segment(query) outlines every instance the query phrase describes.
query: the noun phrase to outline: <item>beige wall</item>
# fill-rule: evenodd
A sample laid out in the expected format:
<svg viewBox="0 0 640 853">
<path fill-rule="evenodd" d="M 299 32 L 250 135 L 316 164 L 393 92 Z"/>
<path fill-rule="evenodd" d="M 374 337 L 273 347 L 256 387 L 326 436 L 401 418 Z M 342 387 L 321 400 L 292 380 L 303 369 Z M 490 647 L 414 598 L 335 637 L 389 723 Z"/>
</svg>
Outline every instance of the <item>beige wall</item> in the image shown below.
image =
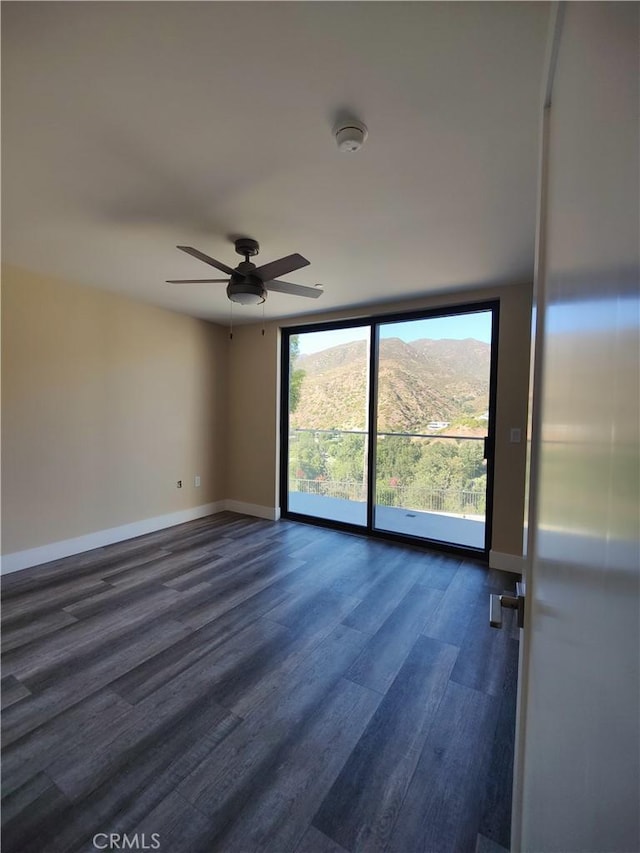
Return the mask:
<svg viewBox="0 0 640 853">
<path fill-rule="evenodd" d="M 468 302 L 499 298 L 501 304 L 499 346 L 494 509 L 493 550 L 514 555 L 522 555 L 525 473 L 525 442 L 528 394 L 531 286 L 527 284 L 462 292 L 376 307 L 375 313 L 453 305 Z M 277 451 L 279 440 L 278 411 L 279 353 L 279 326 L 363 316 L 362 309 L 267 324 L 263 337 L 260 324 L 236 328 L 231 346 L 229 415 L 229 498 L 272 508 L 278 504 L 278 474 Z M 512 426 L 522 429 L 523 443 L 509 443 L 509 431 Z"/>
<path fill-rule="evenodd" d="M 272 509 L 278 506 L 279 410 L 279 322 L 267 323 L 264 337 L 260 325 L 236 327 L 232 342 L 224 328 L 139 303 L 124 297 L 6 267 L 2 284 L 2 553 L 10 553 L 225 499 Z M 480 290 L 376 307 L 376 313 L 448 305 L 497 297 L 501 300 L 493 550 L 521 555 L 525 457 L 524 446 L 508 443 L 509 427 L 526 427 L 531 287 L 524 285 Z M 310 322 L 363 315 L 356 310 L 305 318 Z M 194 489 L 194 474 L 202 476 L 202 487 Z M 183 479 L 184 489 L 176 489 L 176 480 Z"/>
<path fill-rule="evenodd" d="M 213 502 L 226 497 L 228 338 L 221 327 L 90 288 L 42 277 L 14 268 L 4 268 L 2 284 L 2 552 L 10 553 Z M 201 488 L 194 488 L 194 474 L 201 475 Z M 176 480 L 183 479 L 183 489 L 176 489 Z"/>
<path fill-rule="evenodd" d="M 228 498 L 273 509 L 279 505 L 278 491 L 279 399 L 279 326 L 275 323 L 268 323 L 263 337 L 261 326 L 253 325 L 234 328 L 233 338 L 230 342 L 229 382 Z"/>
</svg>

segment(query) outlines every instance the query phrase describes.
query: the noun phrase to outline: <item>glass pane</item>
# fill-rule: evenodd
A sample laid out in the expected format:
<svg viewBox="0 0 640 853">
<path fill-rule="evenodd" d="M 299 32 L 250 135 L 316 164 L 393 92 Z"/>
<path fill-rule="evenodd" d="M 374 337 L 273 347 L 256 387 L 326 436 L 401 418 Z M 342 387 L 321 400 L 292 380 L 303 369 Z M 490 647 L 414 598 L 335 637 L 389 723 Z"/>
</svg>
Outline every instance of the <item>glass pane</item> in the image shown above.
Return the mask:
<svg viewBox="0 0 640 853">
<path fill-rule="evenodd" d="M 379 529 L 471 547 L 484 548 L 486 511 L 486 463 L 484 459 L 484 439 L 488 433 L 492 314 L 489 310 L 467 314 L 380 325 L 376 451 L 376 504 L 374 510 L 374 526 Z"/>
<path fill-rule="evenodd" d="M 486 462 L 483 458 L 484 442 L 480 440 L 410 437 L 378 435 L 377 460 L 375 526 L 379 529 L 477 548 L 484 548 L 486 501 Z"/>
<path fill-rule="evenodd" d="M 366 327 L 303 333 L 289 337 L 289 421 L 288 508 L 291 512 L 365 526 L 367 518 L 367 459 L 368 449 L 367 412 L 369 388 L 368 366 L 369 360 L 370 330 Z"/>
</svg>

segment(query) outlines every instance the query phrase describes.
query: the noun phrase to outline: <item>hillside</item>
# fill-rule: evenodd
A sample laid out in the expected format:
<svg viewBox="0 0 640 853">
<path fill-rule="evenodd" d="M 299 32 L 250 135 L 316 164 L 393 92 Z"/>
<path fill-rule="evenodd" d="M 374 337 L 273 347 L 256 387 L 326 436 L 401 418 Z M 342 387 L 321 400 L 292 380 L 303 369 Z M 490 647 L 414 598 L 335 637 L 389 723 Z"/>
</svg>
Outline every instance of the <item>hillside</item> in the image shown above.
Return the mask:
<svg viewBox="0 0 640 853">
<path fill-rule="evenodd" d="M 484 414 L 488 408 L 488 386 L 490 355 L 490 345 L 473 339 L 459 340 L 422 340 L 406 343 L 398 338 L 381 340 L 379 382 L 378 428 L 381 432 L 429 432 L 428 423 L 436 421 L 450 422 L 456 434 L 483 434 L 486 428 L 481 420 L 475 428 L 468 419 Z M 367 344 L 363 341 L 357 341 L 299 357 L 292 367 L 304 371 L 298 404 L 290 421 L 294 428 L 338 429 L 353 430 L 366 428 L 365 392 L 367 373 Z M 454 424 L 466 419 L 467 425 Z"/>
</svg>

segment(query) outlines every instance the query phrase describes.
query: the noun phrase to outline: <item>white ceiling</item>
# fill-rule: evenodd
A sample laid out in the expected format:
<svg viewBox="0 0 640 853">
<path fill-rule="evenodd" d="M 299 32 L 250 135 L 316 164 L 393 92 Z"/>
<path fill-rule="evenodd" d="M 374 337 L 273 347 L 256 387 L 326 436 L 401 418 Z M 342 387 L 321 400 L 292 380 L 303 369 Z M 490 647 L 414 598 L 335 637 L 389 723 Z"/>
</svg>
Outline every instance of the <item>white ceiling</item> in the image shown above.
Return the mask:
<svg viewBox="0 0 640 853">
<path fill-rule="evenodd" d="M 311 2 L 57 2 L 2 3 L 2 237 L 4 261 L 121 293 L 200 317 L 227 322 L 230 308 L 222 285 L 169 286 L 166 278 L 216 277 L 216 271 L 174 249 L 177 244 L 192 245 L 234 267 L 239 260 L 228 238 L 247 235 L 261 242 L 260 264 L 299 251 L 312 265 L 285 278 L 303 284 L 324 283 L 326 292 L 317 301 L 271 293 L 265 308 L 267 317 L 282 317 L 477 285 L 529 280 L 533 273 L 539 104 L 548 11 L 547 3 Z M 331 135 L 334 120 L 342 111 L 361 119 L 369 127 L 369 140 L 358 154 L 340 154 Z M 233 321 L 260 319 L 260 307 L 236 307 Z"/>
</svg>

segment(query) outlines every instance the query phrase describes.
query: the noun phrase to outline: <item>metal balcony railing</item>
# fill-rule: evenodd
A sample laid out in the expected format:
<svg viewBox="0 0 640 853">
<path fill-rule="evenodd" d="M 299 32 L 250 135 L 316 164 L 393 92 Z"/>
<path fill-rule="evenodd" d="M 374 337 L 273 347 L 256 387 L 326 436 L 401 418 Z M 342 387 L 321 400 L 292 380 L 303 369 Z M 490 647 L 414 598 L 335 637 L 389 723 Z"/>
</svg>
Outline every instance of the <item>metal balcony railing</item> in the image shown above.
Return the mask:
<svg viewBox="0 0 640 853">
<path fill-rule="evenodd" d="M 289 445 L 289 456 L 291 464 L 291 472 L 289 478 L 289 491 L 358 502 L 367 502 L 367 485 L 363 480 L 333 480 L 321 475 L 315 479 L 295 476 L 293 472 L 306 473 L 304 463 L 296 464 L 297 448 L 303 434 L 315 435 L 315 444 L 325 458 L 330 460 L 334 452 L 333 448 L 339 446 L 343 436 L 361 436 L 363 441 L 358 443 L 358 451 L 366 456 L 366 432 L 361 430 L 320 429 L 316 430 L 301 428 L 291 430 Z M 438 489 L 433 487 L 423 479 L 422 483 L 415 481 L 407 483 L 389 481 L 379 482 L 376 487 L 376 505 L 387 507 L 397 507 L 419 511 L 441 512 L 465 515 L 484 515 L 486 510 L 486 489 L 468 490 L 457 488 Z M 408 438 L 426 442 L 433 441 L 455 441 L 458 446 L 466 442 L 483 442 L 483 437 L 445 435 L 441 432 L 432 434 L 404 433 L 381 433 L 376 438 L 388 441 L 394 438 Z"/>
<path fill-rule="evenodd" d="M 388 507 L 399 507 L 421 511 L 446 512 L 475 515 L 484 515 L 486 501 L 484 493 L 465 490 L 447 489 L 433 489 L 414 484 L 406 486 L 388 487 L 379 484 L 376 490 L 376 505 Z M 346 481 L 314 480 L 289 477 L 289 491 L 359 502 L 366 502 L 366 486 L 360 483 Z"/>
</svg>

